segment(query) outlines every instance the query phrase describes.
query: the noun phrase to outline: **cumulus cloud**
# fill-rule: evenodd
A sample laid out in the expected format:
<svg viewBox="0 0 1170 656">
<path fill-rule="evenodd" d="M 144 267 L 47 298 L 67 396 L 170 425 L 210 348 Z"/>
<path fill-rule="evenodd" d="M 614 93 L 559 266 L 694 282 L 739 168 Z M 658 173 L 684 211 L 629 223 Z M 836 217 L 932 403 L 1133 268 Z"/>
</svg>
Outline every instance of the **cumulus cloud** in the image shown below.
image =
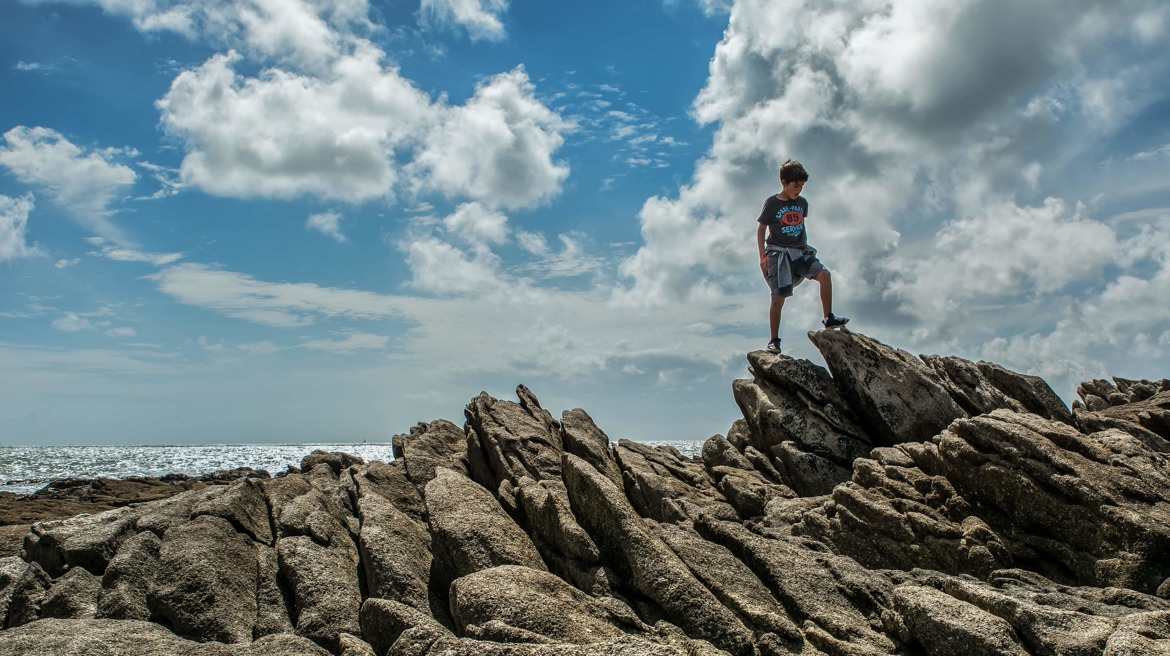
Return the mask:
<svg viewBox="0 0 1170 656">
<path fill-rule="evenodd" d="M 1028 299 L 1061 291 L 1075 283 L 1090 284 L 1098 280 L 1105 266 L 1118 261 L 1119 251 L 1116 235 L 1110 227 L 1086 216 L 1084 206 L 1070 207 L 1060 200 L 1049 198 L 1042 206 L 1021 208 L 1009 203 L 991 204 L 978 216 L 954 221 L 943 226 L 924 250 L 893 254 L 883 266 L 897 275 L 890 283 L 885 295 L 924 324 L 936 326 L 954 326 L 969 321 L 971 304 L 988 303 L 999 305 L 1010 299 Z"/>
<path fill-rule="evenodd" d="M 0 165 L 5 167 L 20 181 L 40 189 L 55 203 L 65 209 L 83 225 L 100 235 L 119 242 L 127 242 L 126 237 L 107 219 L 113 212 L 110 206 L 138 179 L 133 170 L 117 160 L 138 155 L 133 149 L 108 148 L 88 151 L 74 144 L 62 134 L 49 128 L 17 126 L 3 134 L 4 144 L 0 146 Z"/>
<path fill-rule="evenodd" d="M 484 244 L 502 244 L 507 239 L 509 232 L 507 215 L 488 209 L 478 203 L 463 203 L 450 215 L 443 219 L 444 228 L 455 238 L 471 245 Z"/>
<path fill-rule="evenodd" d="M 306 228 L 316 230 L 323 234 L 343 243 L 347 241 L 346 237 L 340 228 L 341 215 L 336 212 L 324 212 L 308 216 L 306 223 Z"/>
<path fill-rule="evenodd" d="M 459 295 L 497 291 L 506 286 L 499 268 L 500 258 L 486 248 L 468 250 L 460 248 L 434 237 L 426 237 L 403 245 L 412 275 L 410 286 L 421 291 L 444 295 Z"/>
<path fill-rule="evenodd" d="M 535 97 L 533 84 L 521 67 L 492 77 L 477 86 L 475 94 L 462 106 L 448 108 L 433 126 L 413 164 L 425 188 L 432 188 L 451 196 L 466 196 L 492 207 L 517 208 L 539 205 L 555 196 L 570 170 L 566 163 L 554 161 L 553 154 L 565 142 L 561 132 L 569 127 L 564 120 Z"/>
<path fill-rule="evenodd" d="M 390 196 L 397 176 L 393 162 L 396 148 L 429 119 L 429 99 L 393 68 L 382 68 L 379 51 L 371 48 L 335 61 L 330 76 L 316 77 L 270 68 L 259 78 L 247 78 L 234 72 L 242 57 L 235 52 L 214 56 L 198 68 L 181 72 L 158 104 L 166 131 L 185 140 L 187 152 L 181 167 L 182 180 L 213 194 L 238 197 L 290 198 L 307 194 L 354 202 Z"/>
<path fill-rule="evenodd" d="M 239 49 L 260 60 L 285 62 L 303 69 L 320 70 L 353 40 L 352 33 L 368 31 L 373 27 L 368 17 L 369 5 L 365 0 L 131 0 L 91 0 L 107 12 L 129 18 L 138 30 L 145 32 L 174 32 L 193 40 L 204 40 L 214 46 Z"/>
<path fill-rule="evenodd" d="M 493 207 L 530 207 L 554 197 L 568 173 L 568 166 L 552 158 L 563 143 L 564 121 L 535 97 L 534 88 L 522 68 L 496 76 L 479 86 L 475 95 L 463 107 L 434 103 L 396 68 L 382 65 L 383 52 L 368 45 L 334 61 L 326 74 L 306 75 L 272 67 L 253 79 L 236 73 L 242 55 L 234 52 L 214 56 L 199 67 L 180 73 L 158 105 L 166 131 L 184 140 L 187 152 L 181 166 L 181 181 L 213 194 L 237 197 L 293 198 L 306 195 L 355 203 L 394 196 L 400 187 L 415 192 L 439 191 L 449 196 L 470 198 Z M 404 181 L 400 161 L 408 162 Z"/>
<path fill-rule="evenodd" d="M 465 30 L 472 41 L 484 40 L 491 41 L 498 41 L 506 38 L 506 29 L 501 18 L 508 8 L 508 0 L 421 0 L 420 11 L 425 20 L 439 27 Z"/>
<path fill-rule="evenodd" d="M 0 262 L 41 254 L 41 249 L 35 245 L 30 246 L 26 241 L 27 225 L 28 217 L 34 206 L 34 200 L 32 194 L 27 194 L 19 198 L 14 198 L 0 195 Z"/>
</svg>

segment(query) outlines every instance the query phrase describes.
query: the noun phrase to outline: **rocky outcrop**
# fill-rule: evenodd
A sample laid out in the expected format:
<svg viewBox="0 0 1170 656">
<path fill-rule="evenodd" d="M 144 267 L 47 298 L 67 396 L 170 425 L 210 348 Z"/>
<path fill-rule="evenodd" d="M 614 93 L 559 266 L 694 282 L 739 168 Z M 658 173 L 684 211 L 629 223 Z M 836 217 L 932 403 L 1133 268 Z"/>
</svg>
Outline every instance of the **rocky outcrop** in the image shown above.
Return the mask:
<svg viewBox="0 0 1170 656">
<path fill-rule="evenodd" d="M 467 405 L 463 427 L 440 419 L 393 437 L 395 461 L 368 463 L 343 453 L 314 452 L 286 474 L 220 481 L 70 517 L 50 516 L 26 529 L 17 554 L 0 558 L 0 655 L 13 654 L 444 656 L 627 655 L 841 656 L 990 654 L 1128 656 L 1170 652 L 1170 381 L 1087 380 L 1070 410 L 1043 380 L 988 363 L 935 355 L 915 356 L 844 329 L 810 334 L 828 366 L 764 352 L 748 353 L 749 378 L 731 384 L 742 418 L 704 442 L 698 459 L 665 447 L 611 438 L 580 408 L 555 417 L 522 385 L 514 402 L 480 394 Z"/>
</svg>

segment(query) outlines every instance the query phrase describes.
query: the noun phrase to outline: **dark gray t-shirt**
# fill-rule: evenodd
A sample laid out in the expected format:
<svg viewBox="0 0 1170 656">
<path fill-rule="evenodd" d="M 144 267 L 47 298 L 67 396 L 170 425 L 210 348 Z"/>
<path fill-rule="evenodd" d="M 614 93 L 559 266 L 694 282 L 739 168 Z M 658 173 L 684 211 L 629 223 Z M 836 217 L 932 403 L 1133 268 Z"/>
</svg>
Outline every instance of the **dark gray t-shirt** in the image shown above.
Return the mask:
<svg viewBox="0 0 1170 656">
<path fill-rule="evenodd" d="M 786 248 L 802 248 L 807 245 L 807 237 L 805 229 L 805 220 L 808 214 L 808 202 L 803 196 L 799 196 L 794 200 L 782 200 L 776 195 L 767 197 L 758 222 L 768 226 L 766 244 Z"/>
</svg>

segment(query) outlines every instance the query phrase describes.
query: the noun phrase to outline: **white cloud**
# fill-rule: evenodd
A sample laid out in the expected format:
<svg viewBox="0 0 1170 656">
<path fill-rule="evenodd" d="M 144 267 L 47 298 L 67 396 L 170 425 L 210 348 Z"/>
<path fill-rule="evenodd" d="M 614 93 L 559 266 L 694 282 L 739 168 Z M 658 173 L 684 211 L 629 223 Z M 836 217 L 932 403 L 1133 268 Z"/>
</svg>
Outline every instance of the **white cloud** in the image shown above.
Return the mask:
<svg viewBox="0 0 1170 656">
<path fill-rule="evenodd" d="M 269 355 L 280 351 L 280 348 L 268 341 L 261 341 L 261 342 L 238 344 L 236 348 L 239 350 L 254 354 L 265 355 Z"/>
<path fill-rule="evenodd" d="M 141 32 L 174 32 L 191 39 L 201 39 L 216 47 L 236 48 L 262 60 L 282 61 L 303 69 L 318 70 L 323 68 L 353 41 L 351 34 L 374 29 L 368 17 L 369 4 L 362 0 L 90 0 L 109 13 L 129 17 Z"/>
<path fill-rule="evenodd" d="M 117 327 L 105 331 L 105 335 L 112 337 L 133 337 L 137 336 L 137 332 L 133 328 L 127 327 Z"/>
<path fill-rule="evenodd" d="M 80 258 L 64 258 L 59 260 L 53 265 L 57 268 L 61 269 L 70 267 L 79 264 L 81 260 Z"/>
<path fill-rule="evenodd" d="M 113 261 L 130 262 L 141 262 L 151 264 L 155 266 L 165 266 L 176 262 L 185 256 L 181 253 L 151 253 L 104 244 L 98 252 L 90 253 Z"/>
<path fill-rule="evenodd" d="M 443 219 L 444 228 L 454 237 L 471 245 L 486 244 L 503 244 L 507 238 L 509 232 L 507 215 L 489 209 L 476 202 L 460 204 L 453 213 Z"/>
<path fill-rule="evenodd" d="M 115 160 L 138 155 L 133 149 L 109 148 L 87 152 L 56 131 L 42 127 L 17 126 L 4 134 L 5 145 L 0 145 L 0 165 L 9 169 L 18 180 L 43 190 L 54 202 L 67 210 L 86 227 L 107 238 L 123 243 L 127 241 L 120 231 L 107 220 L 112 213 L 110 207 L 127 188 L 135 183 L 137 176 L 132 169 Z"/>
<path fill-rule="evenodd" d="M 498 291 L 506 285 L 499 270 L 500 259 L 485 247 L 469 251 L 432 237 L 426 237 L 406 244 L 401 247 L 407 254 L 407 262 L 413 275 L 409 285 L 417 290 L 444 295 L 457 295 Z"/>
<path fill-rule="evenodd" d="M 400 316 L 408 304 L 420 302 L 361 291 L 329 288 L 310 283 L 269 283 L 244 275 L 197 263 L 186 263 L 167 267 L 146 277 L 158 285 L 159 289 L 181 303 L 208 308 L 230 317 L 276 327 L 294 327 L 310 325 L 319 317 L 335 318 L 384 319 Z"/>
<path fill-rule="evenodd" d="M 1012 298 L 1033 298 L 1061 291 L 1074 284 L 1091 284 L 1097 281 L 1105 266 L 1119 261 L 1119 250 L 1115 233 L 1106 225 L 1084 216 L 1084 207 L 1069 208 L 1061 200 L 1049 198 L 1041 207 L 1021 208 L 1009 203 L 991 204 L 978 216 L 954 221 L 942 227 L 925 249 L 894 253 L 883 266 L 894 275 L 885 295 L 926 325 L 955 327 L 970 321 L 970 310 L 982 303 L 1001 304 Z"/>
<path fill-rule="evenodd" d="M 336 212 L 324 212 L 308 216 L 306 223 L 306 228 L 316 230 L 327 236 L 328 236 L 339 242 L 343 243 L 348 241 L 340 228 L 341 215 Z"/>
<path fill-rule="evenodd" d="M 517 208 L 534 206 L 555 197 L 568 173 L 567 165 L 553 160 L 553 154 L 563 143 L 564 121 L 535 97 L 533 86 L 522 68 L 496 76 L 483 83 L 463 107 L 434 103 L 394 67 L 383 68 L 381 51 L 368 44 L 334 61 L 327 73 L 309 76 L 271 67 L 256 78 L 243 77 L 234 71 L 242 58 L 237 52 L 214 56 L 198 68 L 181 72 L 158 105 L 166 131 L 184 140 L 187 152 L 181 167 L 182 182 L 220 196 L 291 198 L 309 195 L 352 203 L 394 197 L 400 188 L 414 192 L 437 191 L 452 197 L 466 197 L 493 207 Z"/>
<path fill-rule="evenodd" d="M 388 336 L 352 331 L 346 331 L 340 339 L 309 340 L 301 343 L 300 347 L 312 350 L 324 351 L 341 354 L 351 354 L 361 351 L 381 351 L 386 349 L 390 339 Z"/>
<path fill-rule="evenodd" d="M 52 328 L 61 332 L 72 333 L 80 332 L 84 330 L 91 330 L 95 329 L 95 325 L 87 319 L 73 312 L 67 312 L 62 316 L 54 320 L 51 324 Z"/>
<path fill-rule="evenodd" d="M 422 0 L 420 7 L 424 20 L 431 21 L 441 27 L 465 29 L 472 41 L 482 40 L 499 41 L 506 37 L 506 29 L 500 17 L 508 10 L 508 0 Z"/>
<path fill-rule="evenodd" d="M 419 174 L 425 187 L 435 189 L 450 196 L 464 195 L 492 207 L 517 208 L 539 205 L 559 193 L 561 184 L 570 171 L 566 163 L 553 161 L 553 154 L 565 142 L 561 132 L 569 126 L 534 96 L 534 87 L 522 67 L 495 76 L 478 85 L 475 93 L 465 105 L 448 109 L 426 137 L 413 167 Z"/>
<path fill-rule="evenodd" d="M 271 68 L 258 78 L 245 78 L 234 71 L 241 57 L 234 53 L 214 56 L 198 68 L 181 73 L 158 104 L 166 131 L 185 140 L 187 152 L 180 169 L 183 182 L 220 196 L 290 198 L 305 195 L 355 202 L 391 196 L 398 175 L 393 162 L 395 150 L 431 118 L 429 100 L 394 68 L 382 69 L 379 50 L 367 48 L 334 62 L 329 76 L 313 77 Z"/>
<path fill-rule="evenodd" d="M 0 195 L 0 262 L 42 254 L 42 250 L 35 245 L 30 246 L 26 243 L 27 237 L 27 225 L 28 217 L 34 206 L 34 200 L 32 194 L 27 194 L 19 198 L 14 198 Z"/>
</svg>

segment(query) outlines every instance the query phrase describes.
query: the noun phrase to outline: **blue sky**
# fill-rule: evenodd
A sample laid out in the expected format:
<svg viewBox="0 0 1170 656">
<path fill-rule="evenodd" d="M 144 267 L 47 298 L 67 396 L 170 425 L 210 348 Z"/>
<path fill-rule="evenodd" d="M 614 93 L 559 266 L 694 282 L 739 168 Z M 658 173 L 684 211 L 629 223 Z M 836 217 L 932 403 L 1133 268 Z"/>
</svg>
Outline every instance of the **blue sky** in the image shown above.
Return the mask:
<svg viewBox="0 0 1170 656">
<path fill-rule="evenodd" d="M 1070 402 L 1078 381 L 1107 376 L 1163 378 L 1170 367 L 1170 60 L 1170 7 L 1160 0 L 991 2 L 735 0 L 644 0 L 584 3 L 459 0 L 384 3 L 364 0 L 6 0 L 0 14 L 0 444 L 346 441 L 387 439 L 420 421 L 461 418 L 463 406 L 481 390 L 506 398 L 523 382 L 554 412 L 583 406 L 614 439 L 702 439 L 726 430 L 737 414 L 729 382 L 747 374 L 744 354 L 765 344 L 767 292 L 755 262 L 755 219 L 783 160 L 797 157 L 809 168 L 810 239 L 834 274 L 838 308 L 857 330 L 914 353 L 954 354 L 1044 376 Z M 784 310 L 785 352 L 820 361 L 803 335 L 820 319 L 815 289 L 801 287 Z"/>
</svg>

